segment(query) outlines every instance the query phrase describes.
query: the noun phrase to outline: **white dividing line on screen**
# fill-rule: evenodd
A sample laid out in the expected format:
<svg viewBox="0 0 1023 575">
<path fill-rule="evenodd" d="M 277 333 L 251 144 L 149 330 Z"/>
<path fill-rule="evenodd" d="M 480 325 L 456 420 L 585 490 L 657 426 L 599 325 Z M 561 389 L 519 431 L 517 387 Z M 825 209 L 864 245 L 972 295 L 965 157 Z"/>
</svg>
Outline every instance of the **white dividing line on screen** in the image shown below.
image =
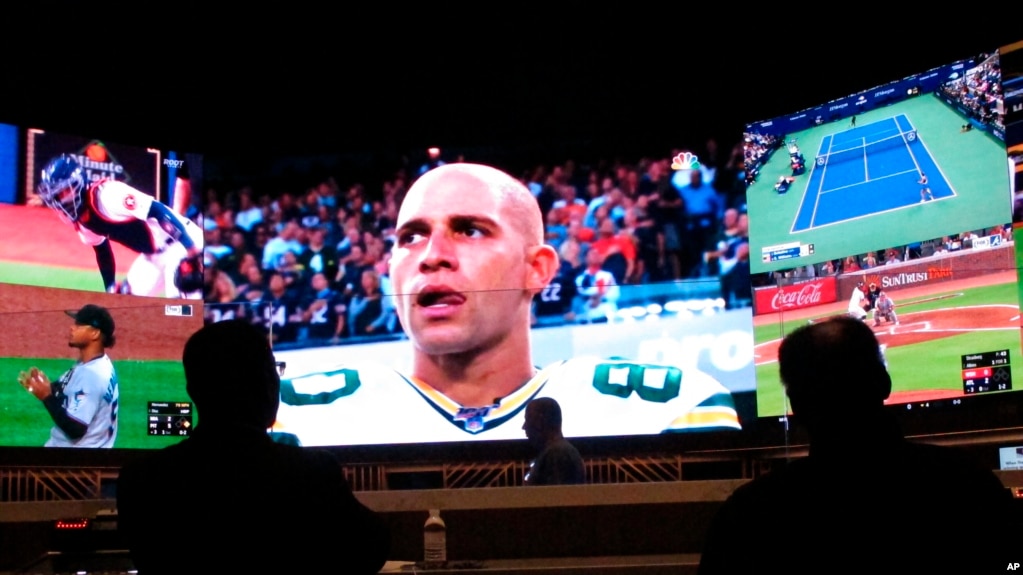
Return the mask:
<svg viewBox="0 0 1023 575">
<path fill-rule="evenodd" d="M 869 170 L 867 156 L 867 147 L 866 138 L 861 138 L 861 144 L 863 153 L 864 179 L 865 183 L 870 181 L 869 174 Z"/>
<path fill-rule="evenodd" d="M 816 194 L 809 229 L 813 229 L 816 216 L 820 202 L 824 184 L 826 177 L 827 166 L 828 162 L 826 160 L 824 165 L 822 168 L 820 180 Z M 830 155 L 834 146 L 834 136 L 832 135 L 828 142 L 827 158 L 831 156 Z"/>
<path fill-rule="evenodd" d="M 907 140 L 905 136 L 906 132 L 902 132 L 900 126 L 900 133 L 903 138 L 904 144 L 912 159 L 918 173 L 922 173 L 922 171 L 908 140 Z M 919 141 L 919 133 L 917 133 L 917 138 Z M 912 130 L 912 124 L 910 123 L 911 132 Z M 909 122 L 908 117 L 905 121 Z"/>
<path fill-rule="evenodd" d="M 796 226 L 799 219 L 799 216 L 810 192 L 810 182 L 813 178 L 814 173 L 818 169 L 816 158 L 820 157 L 825 142 L 834 137 L 832 135 L 824 135 L 818 147 L 817 155 L 811 164 L 810 173 L 807 179 L 807 183 L 799 203 L 799 209 L 797 209 L 789 233 L 791 234 L 813 229 L 812 223 L 806 230 L 796 230 Z M 817 198 L 815 200 L 815 210 L 816 208 L 816 202 L 819 201 L 820 188 L 822 187 L 824 175 L 822 171 L 820 182 L 822 183 L 818 186 Z"/>
<path fill-rule="evenodd" d="M 941 199 L 947 199 L 956 197 L 958 195 L 947 176 L 944 173 L 940 165 L 935 161 L 933 163 L 938 172 L 948 187 L 952 194 L 951 196 L 944 198 L 938 198 Z M 930 152 L 926 144 L 920 136 L 919 130 L 918 130 L 916 139 L 925 150 L 932 159 L 935 157 Z M 913 127 L 912 123 L 907 116 L 906 120 L 910 125 L 911 129 L 915 131 L 915 127 Z"/>
<path fill-rule="evenodd" d="M 859 182 L 857 183 L 851 184 L 844 186 L 842 186 L 824 191 L 821 193 L 827 194 L 862 185 L 865 182 Z M 895 173 L 880 177 L 872 181 L 880 181 L 887 178 L 896 177 L 902 175 L 914 173 L 914 170 L 906 170 L 906 171 Z M 877 213 L 883 213 L 881 212 L 874 212 Z"/>
<path fill-rule="evenodd" d="M 869 213 L 862 215 L 812 227 L 804 230 L 793 231 L 792 234 L 797 234 L 806 232 L 810 232 L 829 227 L 843 224 L 879 215 L 918 207 L 918 204 L 914 203 L 898 207 Z M 934 200 L 934 202 L 940 201 L 942 199 Z"/>
</svg>

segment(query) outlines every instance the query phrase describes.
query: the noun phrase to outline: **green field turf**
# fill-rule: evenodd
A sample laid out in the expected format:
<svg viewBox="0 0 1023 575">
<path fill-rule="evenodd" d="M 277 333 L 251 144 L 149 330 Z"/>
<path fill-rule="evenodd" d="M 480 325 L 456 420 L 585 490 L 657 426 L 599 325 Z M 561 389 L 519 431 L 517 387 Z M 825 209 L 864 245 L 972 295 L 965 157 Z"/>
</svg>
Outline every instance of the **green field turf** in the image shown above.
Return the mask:
<svg viewBox="0 0 1023 575">
<path fill-rule="evenodd" d="M 980 331 L 940 338 L 933 341 L 886 349 L 886 356 L 893 381 L 893 392 L 932 389 L 962 390 L 960 356 L 965 353 L 1009 349 L 1014 377 L 1023 382 L 1023 357 L 1018 329 L 1017 330 Z M 1018 286 L 1014 283 L 973 288 L 956 297 L 932 300 L 932 298 L 961 292 L 927 295 L 926 302 L 915 304 L 911 301 L 897 301 L 900 319 L 911 313 L 934 309 L 999 304 L 1017 305 Z M 758 412 L 761 417 L 785 413 L 784 395 L 778 374 L 777 362 L 756 366 Z M 755 342 L 760 343 L 777 339 L 797 328 L 808 323 L 806 319 L 778 324 L 757 326 L 754 330 Z M 855 369 L 855 366 L 835 366 L 836 370 Z"/>
<path fill-rule="evenodd" d="M 963 117 L 932 95 L 923 95 L 890 106 L 866 112 L 857 118 L 858 124 L 863 125 L 904 113 L 917 129 L 922 141 L 957 194 L 956 198 L 905 208 L 796 233 L 789 233 L 802 201 L 809 172 L 796 178 L 796 183 L 788 193 L 779 196 L 772 187 L 781 175 L 792 175 L 786 148 L 776 150 L 756 181 L 747 191 L 750 219 L 751 253 L 759 256 L 762 247 L 796 241 L 815 244 L 814 257 L 765 263 L 758 257 L 751 257 L 752 273 L 759 273 L 840 258 L 865 252 L 1003 224 L 1012 220 L 1007 203 L 991 200 L 1003 198 L 1008 190 L 1005 146 L 982 130 L 959 133 Z M 848 123 L 838 121 L 787 135 L 787 139 L 795 138 L 808 163 L 813 161 L 823 136 L 848 129 Z"/>
<path fill-rule="evenodd" d="M 184 373 L 179 361 L 120 361 L 114 360 L 119 383 L 118 434 L 115 444 L 116 448 L 159 448 L 178 442 L 181 438 L 147 436 L 148 419 L 147 401 L 190 401 L 184 389 Z M 49 437 L 52 421 L 40 402 L 17 383 L 17 373 L 33 366 L 40 368 L 54 381 L 74 363 L 70 359 L 0 358 L 0 373 L 5 384 L 0 386 L 0 426 L 3 430 L 0 439 L 1 446 L 42 446 Z"/>
<path fill-rule="evenodd" d="M 58 287 L 86 291 L 104 291 L 102 278 L 99 273 L 98 268 L 94 270 L 83 270 L 79 268 L 71 268 L 18 262 L 0 261 L 0 276 L 4 282 L 46 287 Z"/>
</svg>

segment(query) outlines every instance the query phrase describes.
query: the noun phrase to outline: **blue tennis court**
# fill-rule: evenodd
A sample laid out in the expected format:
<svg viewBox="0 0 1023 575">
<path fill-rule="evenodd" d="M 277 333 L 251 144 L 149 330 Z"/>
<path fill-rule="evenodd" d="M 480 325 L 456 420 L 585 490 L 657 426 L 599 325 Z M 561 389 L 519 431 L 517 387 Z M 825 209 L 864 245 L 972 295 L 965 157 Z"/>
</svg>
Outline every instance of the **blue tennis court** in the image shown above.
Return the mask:
<svg viewBox="0 0 1023 575">
<path fill-rule="evenodd" d="M 884 120 L 825 136 L 811 165 L 811 171 L 801 204 L 792 228 L 793 232 L 803 231 L 893 210 L 921 206 L 921 173 L 926 174 L 931 195 L 927 203 L 957 195 L 927 150 L 921 138 L 905 115 L 901 114 Z"/>
</svg>

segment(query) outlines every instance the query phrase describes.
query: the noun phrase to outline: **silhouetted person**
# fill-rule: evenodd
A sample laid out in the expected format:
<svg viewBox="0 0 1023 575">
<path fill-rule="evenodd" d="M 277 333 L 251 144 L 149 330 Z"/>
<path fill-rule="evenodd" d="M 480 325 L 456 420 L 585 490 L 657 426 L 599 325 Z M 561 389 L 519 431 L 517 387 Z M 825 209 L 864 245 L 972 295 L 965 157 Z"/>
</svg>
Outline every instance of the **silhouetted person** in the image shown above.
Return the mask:
<svg viewBox="0 0 1023 575">
<path fill-rule="evenodd" d="M 562 412 L 559 404 L 553 398 L 539 398 L 533 400 L 527 405 L 523 427 L 528 440 L 538 451 L 537 457 L 533 460 L 525 478 L 525 484 L 532 485 L 582 484 L 586 480 L 583 461 L 577 449 L 565 439 L 562 433 Z"/>
<path fill-rule="evenodd" d="M 139 573 L 376 573 L 384 563 L 389 549 L 389 533 L 383 521 L 354 497 L 337 461 L 330 453 L 274 443 L 266 434 L 278 409 L 280 380 L 266 336 L 245 321 L 235 320 L 207 325 L 194 334 L 185 345 L 183 360 L 187 389 L 200 418 L 192 436 L 123 469 L 118 482 L 119 526 Z"/>
<path fill-rule="evenodd" d="M 737 489 L 721 508 L 710 529 L 701 560 L 700 574 L 857 572 L 972 573 L 1004 572 L 1008 563 L 1020 560 L 1023 547 L 1010 530 L 1011 497 L 994 474 L 954 449 L 907 442 L 883 404 L 893 386 L 873 331 L 860 320 L 843 317 L 801 327 L 785 338 L 779 350 L 780 373 L 795 421 L 804 425 L 809 437 L 809 456 L 794 461 Z"/>
</svg>

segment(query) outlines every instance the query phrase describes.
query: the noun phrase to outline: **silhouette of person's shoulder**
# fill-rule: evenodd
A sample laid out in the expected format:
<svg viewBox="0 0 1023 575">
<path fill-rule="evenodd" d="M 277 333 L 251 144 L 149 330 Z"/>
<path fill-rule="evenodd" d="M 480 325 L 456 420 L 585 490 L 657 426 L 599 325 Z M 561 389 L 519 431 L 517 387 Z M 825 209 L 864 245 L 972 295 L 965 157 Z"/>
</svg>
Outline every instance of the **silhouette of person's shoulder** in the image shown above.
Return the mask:
<svg viewBox="0 0 1023 575">
<path fill-rule="evenodd" d="M 701 574 L 752 571 L 770 572 L 771 565 L 787 573 L 820 572 L 838 564 L 874 569 L 887 566 L 912 566 L 915 571 L 930 566 L 942 572 L 952 565 L 976 567 L 987 562 L 994 566 L 1007 559 L 1016 527 L 1010 519 L 1011 496 L 994 474 L 957 449 L 902 441 L 873 451 L 866 458 L 841 454 L 797 459 L 738 488 L 723 505 L 711 526 L 700 569 Z"/>
<path fill-rule="evenodd" d="M 829 571 L 867 572 L 974 573 L 1003 571 L 1022 548 L 1011 496 L 991 470 L 983 468 L 961 449 L 914 443 L 905 440 L 894 412 L 885 410 L 883 401 L 891 395 L 892 383 L 875 333 L 864 323 L 847 315 L 799 327 L 786 336 L 779 349 L 779 371 L 796 422 L 805 427 L 809 438 L 809 454 L 741 487 L 726 500 L 709 529 L 700 566 L 700 574 L 755 572 L 814 573 Z M 857 365 L 856 370 L 834 371 L 833 365 Z"/>
<path fill-rule="evenodd" d="M 196 566 L 220 567 L 234 571 L 375 573 L 385 561 L 389 546 L 388 530 L 381 520 L 354 497 L 337 460 L 329 452 L 273 443 L 264 435 L 242 438 L 202 437 L 201 431 L 197 436 L 155 453 L 123 469 L 118 482 L 119 527 L 126 535 L 141 573 L 186 572 Z"/>
</svg>

